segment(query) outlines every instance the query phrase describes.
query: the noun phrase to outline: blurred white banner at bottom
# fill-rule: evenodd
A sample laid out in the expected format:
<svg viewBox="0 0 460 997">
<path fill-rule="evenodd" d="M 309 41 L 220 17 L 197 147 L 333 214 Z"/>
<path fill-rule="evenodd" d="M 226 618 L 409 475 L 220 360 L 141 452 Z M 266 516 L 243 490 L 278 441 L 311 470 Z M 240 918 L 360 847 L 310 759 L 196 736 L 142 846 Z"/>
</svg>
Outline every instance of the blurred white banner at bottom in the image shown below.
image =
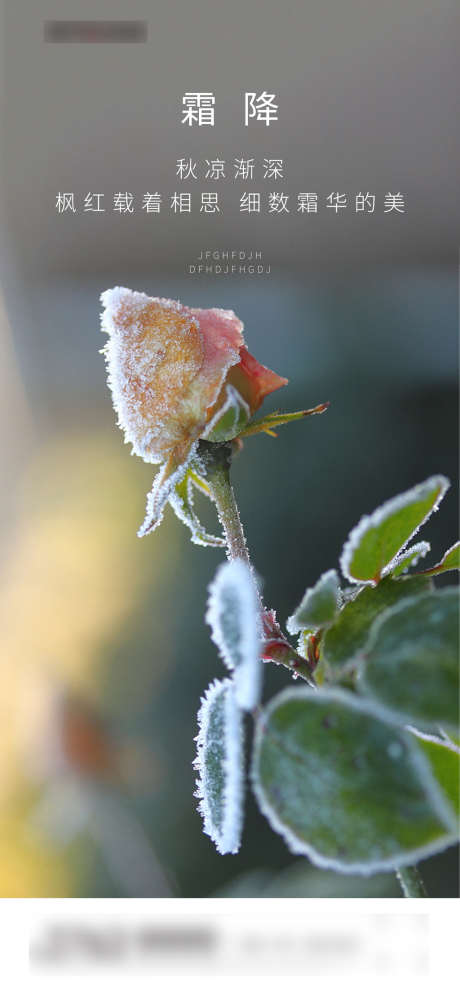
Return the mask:
<svg viewBox="0 0 460 997">
<path fill-rule="evenodd" d="M 267 979 L 274 987 L 281 977 L 361 977 L 385 984 L 393 977 L 417 977 L 417 986 L 423 988 L 448 975 L 456 955 L 454 931 L 458 937 L 458 901 L 390 900 L 264 900 L 132 900 L 84 899 L 80 900 L 5 900 L 0 908 L 3 969 L 10 968 L 16 981 L 25 972 L 37 994 L 42 986 L 62 986 L 63 976 L 73 986 L 87 978 L 125 987 L 128 975 L 150 980 L 161 977 L 198 979 L 240 977 Z"/>
</svg>

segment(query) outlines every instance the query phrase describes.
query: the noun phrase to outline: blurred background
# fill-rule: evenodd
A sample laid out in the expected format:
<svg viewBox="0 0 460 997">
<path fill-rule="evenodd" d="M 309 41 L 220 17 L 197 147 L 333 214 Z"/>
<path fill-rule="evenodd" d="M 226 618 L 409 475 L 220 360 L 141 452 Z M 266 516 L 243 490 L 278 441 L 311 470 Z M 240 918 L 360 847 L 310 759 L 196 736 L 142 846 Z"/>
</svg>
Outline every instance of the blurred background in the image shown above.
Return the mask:
<svg viewBox="0 0 460 997">
<path fill-rule="evenodd" d="M 360 1 L 310 3 L 234 0 L 226 8 L 201 0 L 192 5 L 106 2 L 3 2 L 0 355 L 2 451 L 0 618 L 3 648 L 0 681 L 0 895 L 7 897 L 235 896 L 399 896 L 393 876 L 362 878 L 329 874 L 293 857 L 257 811 L 248 790 L 247 822 L 240 854 L 221 858 L 203 835 L 193 796 L 195 718 L 203 689 L 223 671 L 203 620 L 207 586 L 223 554 L 191 545 L 186 529 L 169 512 L 158 532 L 141 541 L 136 538 L 153 472 L 124 447 L 106 386 L 99 321 L 99 293 L 116 283 L 195 306 L 232 308 L 244 322 L 249 350 L 290 381 L 275 403 L 288 410 L 331 401 L 327 415 L 281 429 L 278 439 L 250 439 L 234 464 L 234 482 L 253 559 L 264 584 L 265 599 L 283 622 L 319 574 L 337 564 L 343 541 L 363 513 L 435 472 L 447 474 L 453 487 L 422 536 L 431 541 L 433 563 L 457 537 L 457 471 L 458 149 L 455 131 L 458 27 L 455 3 L 399 0 L 371 8 Z M 296 191 L 404 192 L 406 213 L 287 215 L 244 216 L 237 211 L 238 183 L 223 185 L 221 215 L 118 214 L 56 213 L 57 191 L 73 191 L 80 202 L 90 192 L 132 191 L 140 202 L 143 192 L 191 189 L 176 178 L 176 159 L 243 158 L 283 157 L 287 181 L 254 183 L 250 189 Z M 46 20 L 139 19 L 147 24 L 146 42 L 70 44 L 45 41 Z M 262 251 L 272 273 L 261 276 L 190 276 L 186 267 L 202 249 Z M 451 849 L 421 865 L 431 897 L 457 896 L 458 850 Z M 215 128 L 185 128 L 179 121 L 183 93 L 210 89 L 216 96 Z M 240 95 L 246 90 L 278 94 L 279 123 L 243 128 Z M 286 683 L 286 674 L 269 664 L 266 676 L 266 697 Z"/>
</svg>

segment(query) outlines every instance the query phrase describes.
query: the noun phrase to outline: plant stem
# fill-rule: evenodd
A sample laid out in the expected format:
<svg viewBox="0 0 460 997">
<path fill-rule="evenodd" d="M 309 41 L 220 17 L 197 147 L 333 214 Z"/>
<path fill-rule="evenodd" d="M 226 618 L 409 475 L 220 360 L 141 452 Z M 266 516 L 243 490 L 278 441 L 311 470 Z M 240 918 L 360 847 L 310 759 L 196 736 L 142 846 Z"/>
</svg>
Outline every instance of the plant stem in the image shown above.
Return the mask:
<svg viewBox="0 0 460 997">
<path fill-rule="evenodd" d="M 206 449 L 207 479 L 224 532 L 227 545 L 227 556 L 229 560 L 241 559 L 252 569 L 248 550 L 230 478 L 229 472 L 231 457 L 231 448 L 227 445 L 214 445 L 212 450 Z"/>
<path fill-rule="evenodd" d="M 295 676 L 303 678 L 311 687 L 316 688 L 316 684 L 313 677 L 313 670 L 306 659 L 302 658 L 283 635 L 282 640 L 268 640 L 265 644 L 263 650 L 262 660 L 266 661 L 270 661 L 283 666 L 294 673 Z"/>
<path fill-rule="evenodd" d="M 404 896 L 408 898 L 427 898 L 428 895 L 422 878 L 416 865 L 399 868 L 395 870 L 403 892 Z"/>
</svg>

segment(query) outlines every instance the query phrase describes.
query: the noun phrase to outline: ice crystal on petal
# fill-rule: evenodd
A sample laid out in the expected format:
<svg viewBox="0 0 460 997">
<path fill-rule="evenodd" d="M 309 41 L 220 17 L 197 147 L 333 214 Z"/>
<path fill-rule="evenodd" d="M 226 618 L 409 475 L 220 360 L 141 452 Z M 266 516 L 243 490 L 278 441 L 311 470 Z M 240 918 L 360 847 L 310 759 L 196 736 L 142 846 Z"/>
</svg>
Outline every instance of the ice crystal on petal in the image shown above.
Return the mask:
<svg viewBox="0 0 460 997">
<path fill-rule="evenodd" d="M 233 312 L 219 309 L 189 309 L 178 302 L 163 298 L 154 298 L 127 288 L 117 287 L 103 292 L 101 299 L 104 309 L 101 317 L 102 327 L 109 337 L 105 350 L 109 383 L 119 424 L 134 452 L 148 462 L 162 463 L 173 450 L 185 456 L 187 446 L 200 436 L 207 422 L 207 411 L 216 401 L 229 368 L 238 363 L 240 349 L 244 342 L 242 334 L 243 325 Z"/>
<path fill-rule="evenodd" d="M 244 709 L 251 710 L 256 706 L 260 699 L 262 676 L 260 603 L 251 570 L 245 562 L 237 559 L 222 565 L 218 570 L 210 586 L 206 622 L 211 626 L 212 636 L 227 667 L 234 672 L 237 703 Z"/>
<path fill-rule="evenodd" d="M 240 848 L 243 813 L 244 783 L 243 729 L 241 713 L 235 698 L 233 682 L 229 679 L 214 680 L 204 694 L 198 714 L 197 756 L 193 764 L 198 772 L 196 795 L 199 799 L 199 810 L 204 822 L 204 831 L 213 841 L 221 854 L 236 853 Z"/>
</svg>

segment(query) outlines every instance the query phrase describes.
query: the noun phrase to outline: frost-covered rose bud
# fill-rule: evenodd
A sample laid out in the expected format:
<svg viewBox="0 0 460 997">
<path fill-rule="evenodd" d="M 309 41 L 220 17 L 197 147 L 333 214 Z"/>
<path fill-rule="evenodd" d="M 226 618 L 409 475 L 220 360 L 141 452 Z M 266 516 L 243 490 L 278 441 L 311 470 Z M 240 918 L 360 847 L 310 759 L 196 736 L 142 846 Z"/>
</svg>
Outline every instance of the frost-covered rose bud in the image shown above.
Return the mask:
<svg viewBox="0 0 460 997">
<path fill-rule="evenodd" d="M 142 535 L 156 526 L 172 490 L 183 478 L 201 438 L 218 441 L 234 438 L 261 404 L 266 395 L 287 383 L 285 379 L 258 363 L 246 349 L 242 333 L 243 324 L 233 312 L 216 308 L 204 309 L 189 308 L 173 300 L 152 297 L 120 286 L 102 293 L 102 328 L 110 336 L 105 349 L 109 383 L 119 423 L 134 453 L 148 462 L 163 464 L 163 469 L 157 476 L 149 499 L 146 521 L 141 531 Z"/>
</svg>

